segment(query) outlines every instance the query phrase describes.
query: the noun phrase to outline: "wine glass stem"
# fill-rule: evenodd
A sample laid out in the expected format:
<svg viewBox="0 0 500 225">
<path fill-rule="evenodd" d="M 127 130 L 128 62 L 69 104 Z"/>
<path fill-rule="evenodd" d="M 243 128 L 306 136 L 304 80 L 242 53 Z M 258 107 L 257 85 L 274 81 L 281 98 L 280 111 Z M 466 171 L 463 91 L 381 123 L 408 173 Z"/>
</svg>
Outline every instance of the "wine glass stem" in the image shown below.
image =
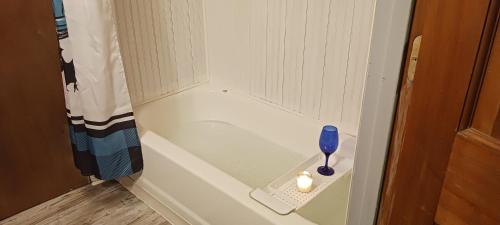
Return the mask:
<svg viewBox="0 0 500 225">
<path fill-rule="evenodd" d="M 328 164 L 329 158 L 331 154 L 327 153 L 325 153 L 326 159 L 325 164 L 325 168 L 328 168 Z"/>
</svg>

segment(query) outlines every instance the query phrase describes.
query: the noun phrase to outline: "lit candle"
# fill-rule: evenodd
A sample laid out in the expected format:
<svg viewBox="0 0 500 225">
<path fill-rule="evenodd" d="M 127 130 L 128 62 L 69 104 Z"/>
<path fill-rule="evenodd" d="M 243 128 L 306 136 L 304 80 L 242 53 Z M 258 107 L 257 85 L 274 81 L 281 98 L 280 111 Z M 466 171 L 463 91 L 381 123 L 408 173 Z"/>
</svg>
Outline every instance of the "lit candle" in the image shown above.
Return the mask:
<svg viewBox="0 0 500 225">
<path fill-rule="evenodd" d="M 312 189 L 312 185 L 313 181 L 311 173 L 307 172 L 308 171 L 304 171 L 300 173 L 299 173 L 297 177 L 297 187 L 300 192 L 307 193 L 311 191 Z"/>
</svg>

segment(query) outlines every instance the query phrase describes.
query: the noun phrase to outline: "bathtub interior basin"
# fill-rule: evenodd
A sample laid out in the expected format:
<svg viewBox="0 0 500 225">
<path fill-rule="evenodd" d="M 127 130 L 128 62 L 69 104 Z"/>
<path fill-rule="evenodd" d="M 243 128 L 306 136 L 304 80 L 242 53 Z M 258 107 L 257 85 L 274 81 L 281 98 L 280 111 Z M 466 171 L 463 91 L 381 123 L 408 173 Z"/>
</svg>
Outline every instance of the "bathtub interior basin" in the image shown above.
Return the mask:
<svg viewBox="0 0 500 225">
<path fill-rule="evenodd" d="M 234 91 L 223 91 L 219 88 L 207 84 L 136 107 L 135 114 L 141 136 L 145 166 L 141 175 L 133 177 L 135 185 L 139 186 L 160 202 L 191 224 L 254 224 L 281 224 L 285 225 L 302 224 L 344 224 L 351 173 L 347 174 L 301 209 L 288 215 L 279 215 L 249 197 L 249 192 L 258 187 L 262 187 L 319 152 L 318 143 L 318 136 L 323 124 L 318 121 L 306 119 L 299 114 L 287 111 L 271 104 Z M 355 137 L 341 133 L 340 140 L 342 148 L 336 153 L 345 157 L 353 157 Z M 217 201 L 209 201 L 210 197 L 217 197 Z"/>
<path fill-rule="evenodd" d="M 214 120 L 202 120 L 183 123 L 176 127 L 171 127 L 167 129 L 164 135 L 167 139 L 191 153 L 241 181 L 251 187 L 260 187 L 265 185 L 305 159 L 304 155 L 291 151 L 284 147 L 256 134 L 227 122 Z"/>
</svg>

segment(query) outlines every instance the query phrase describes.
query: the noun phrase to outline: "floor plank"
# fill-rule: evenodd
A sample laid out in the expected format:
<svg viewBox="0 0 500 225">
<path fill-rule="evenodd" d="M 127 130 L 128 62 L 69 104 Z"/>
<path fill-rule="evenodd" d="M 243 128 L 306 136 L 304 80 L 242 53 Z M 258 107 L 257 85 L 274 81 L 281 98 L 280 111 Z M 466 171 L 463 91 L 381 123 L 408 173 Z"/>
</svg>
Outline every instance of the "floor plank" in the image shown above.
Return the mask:
<svg viewBox="0 0 500 225">
<path fill-rule="evenodd" d="M 140 224 L 157 225 L 171 225 L 171 224 L 116 182 L 105 182 L 95 186 L 89 185 L 75 190 L 13 216 L 2 221 L 0 221 L 0 225 L 44 225 L 91 224 L 99 225 L 103 224 L 110 225 L 118 224 L 120 225 L 125 224 L 136 225 Z"/>
</svg>

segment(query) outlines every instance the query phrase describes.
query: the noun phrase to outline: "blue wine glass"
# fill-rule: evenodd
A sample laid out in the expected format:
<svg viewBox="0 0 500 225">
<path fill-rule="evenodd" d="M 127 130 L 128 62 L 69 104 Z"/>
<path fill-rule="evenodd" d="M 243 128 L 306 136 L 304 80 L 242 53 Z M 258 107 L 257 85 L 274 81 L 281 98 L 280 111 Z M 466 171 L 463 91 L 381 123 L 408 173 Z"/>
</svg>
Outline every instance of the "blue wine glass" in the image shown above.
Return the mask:
<svg viewBox="0 0 500 225">
<path fill-rule="evenodd" d="M 334 169 L 328 166 L 328 164 L 329 156 L 335 152 L 337 150 L 339 141 L 338 130 L 335 126 L 329 125 L 327 125 L 323 127 L 320 137 L 319 141 L 319 145 L 321 150 L 325 155 L 326 160 L 325 161 L 325 165 L 323 166 L 318 167 L 317 171 L 322 175 L 326 176 L 330 176 L 334 174 Z"/>
</svg>

